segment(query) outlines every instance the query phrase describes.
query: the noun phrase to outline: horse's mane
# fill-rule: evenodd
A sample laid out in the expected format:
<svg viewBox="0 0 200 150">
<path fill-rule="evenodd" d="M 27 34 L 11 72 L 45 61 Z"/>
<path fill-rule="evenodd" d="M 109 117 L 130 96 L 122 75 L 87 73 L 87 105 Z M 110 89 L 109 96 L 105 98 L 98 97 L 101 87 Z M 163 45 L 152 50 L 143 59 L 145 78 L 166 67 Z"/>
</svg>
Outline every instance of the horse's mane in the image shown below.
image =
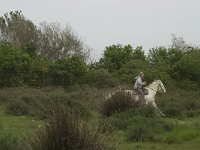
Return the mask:
<svg viewBox="0 0 200 150">
<path fill-rule="evenodd" d="M 156 83 L 162 81 L 160 80 L 154 80 L 152 83 L 147 86 L 148 87 L 149 87 L 155 84 Z"/>
</svg>

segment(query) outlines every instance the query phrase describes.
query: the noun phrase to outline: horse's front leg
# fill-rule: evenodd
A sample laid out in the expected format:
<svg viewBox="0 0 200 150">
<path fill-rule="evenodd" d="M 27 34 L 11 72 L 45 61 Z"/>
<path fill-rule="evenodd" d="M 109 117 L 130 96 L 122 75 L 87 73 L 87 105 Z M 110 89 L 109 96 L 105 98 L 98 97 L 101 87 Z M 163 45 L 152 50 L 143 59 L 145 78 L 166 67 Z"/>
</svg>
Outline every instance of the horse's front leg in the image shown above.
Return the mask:
<svg viewBox="0 0 200 150">
<path fill-rule="evenodd" d="M 152 106 L 163 116 L 166 116 L 158 107 L 155 102 L 152 102 Z"/>
</svg>

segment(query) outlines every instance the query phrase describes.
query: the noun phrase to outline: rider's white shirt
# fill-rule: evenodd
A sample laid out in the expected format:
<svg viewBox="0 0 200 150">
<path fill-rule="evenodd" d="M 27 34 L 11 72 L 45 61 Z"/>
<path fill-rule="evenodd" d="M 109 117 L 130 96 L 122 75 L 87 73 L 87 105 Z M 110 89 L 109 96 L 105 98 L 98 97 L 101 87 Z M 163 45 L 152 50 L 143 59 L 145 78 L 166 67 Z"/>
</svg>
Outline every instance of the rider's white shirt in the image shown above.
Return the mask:
<svg viewBox="0 0 200 150">
<path fill-rule="evenodd" d="M 141 88 L 142 88 L 142 86 L 146 83 L 142 82 L 142 80 L 140 76 L 138 76 L 134 86 L 134 89 Z"/>
</svg>

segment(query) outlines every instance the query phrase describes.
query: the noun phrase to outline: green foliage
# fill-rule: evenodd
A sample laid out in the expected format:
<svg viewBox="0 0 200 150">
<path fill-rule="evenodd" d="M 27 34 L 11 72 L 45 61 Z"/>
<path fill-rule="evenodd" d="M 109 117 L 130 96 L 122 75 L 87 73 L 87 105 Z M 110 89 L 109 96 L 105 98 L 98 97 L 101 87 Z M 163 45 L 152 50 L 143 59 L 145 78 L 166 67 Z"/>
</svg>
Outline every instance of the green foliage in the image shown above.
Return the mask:
<svg viewBox="0 0 200 150">
<path fill-rule="evenodd" d="M 109 73 L 107 70 L 103 69 L 98 69 L 96 70 L 92 70 L 88 71 L 88 72 L 85 77 L 85 82 L 90 84 L 91 85 L 98 88 L 102 88 L 113 87 L 117 85 L 118 83 L 117 77 L 116 79 L 113 75 L 114 74 Z"/>
<path fill-rule="evenodd" d="M 178 49 L 168 49 L 168 57 L 170 62 L 170 66 L 173 67 L 182 57 L 184 53 L 180 50 Z"/>
<path fill-rule="evenodd" d="M 37 131 L 34 135 L 28 136 L 25 138 L 24 143 L 23 149 L 44 150 L 54 150 L 61 149 L 65 150 L 69 149 L 73 150 L 78 149 L 85 149 L 92 150 L 94 149 L 99 150 L 103 150 L 107 149 L 111 147 L 107 137 L 106 134 L 101 132 L 101 128 L 97 127 L 93 127 L 88 124 L 88 123 L 84 121 L 82 122 L 79 115 L 78 114 L 73 112 L 74 111 L 67 110 L 63 107 L 56 107 L 42 128 Z"/>
<path fill-rule="evenodd" d="M 13 102 L 9 102 L 11 103 L 7 105 L 7 113 L 14 115 L 28 115 L 30 111 L 30 108 L 29 107 L 25 102 L 21 101 L 11 101 Z"/>
<path fill-rule="evenodd" d="M 122 45 L 113 45 L 105 48 L 107 49 L 104 51 L 104 55 L 103 59 L 99 60 L 103 63 L 102 64 L 104 67 L 105 68 L 112 72 L 115 70 L 116 70 L 120 69 L 122 65 L 126 62 L 131 60 L 132 59 L 133 51 L 132 47 L 129 45 L 123 47 Z"/>
<path fill-rule="evenodd" d="M 156 77 L 164 82 L 165 84 L 170 85 L 175 85 L 173 81 L 176 81 L 178 86 L 182 88 L 195 89 L 197 89 L 199 85 L 200 77 L 199 79 L 200 73 L 200 62 L 199 60 L 200 52 L 198 48 L 189 47 L 191 48 L 185 48 L 188 50 L 182 50 L 182 48 L 178 49 L 179 48 L 171 48 L 167 49 L 163 47 L 158 47 L 160 48 L 154 48 L 150 50 L 148 56 L 148 60 L 151 65 L 151 73 L 155 79 L 155 77 Z M 189 81 L 193 81 L 193 83 L 191 82 Z"/>
<path fill-rule="evenodd" d="M 151 69 L 149 69 L 149 74 L 145 75 L 151 80 L 149 81 L 157 80 L 159 79 L 160 80 L 166 85 L 173 85 L 173 81 L 171 77 L 171 69 L 172 71 L 170 64 L 170 60 L 169 56 L 168 51 L 165 47 L 161 47 L 157 48 L 154 48 L 149 51 L 148 58 L 149 64 L 150 62 Z"/>
<path fill-rule="evenodd" d="M 132 125 L 135 120 L 135 118 L 139 117 L 143 119 L 144 118 L 155 118 L 159 116 L 156 113 L 155 109 L 150 106 L 145 106 L 147 107 L 135 107 L 125 111 L 124 112 L 116 113 L 107 119 L 108 124 L 111 126 L 113 127 L 111 128 L 122 130 L 126 130 L 130 125 L 131 123 Z"/>
<path fill-rule="evenodd" d="M 156 113 L 154 109 L 152 107 L 148 107 L 144 108 L 140 107 L 141 108 L 135 108 L 121 113 L 117 113 L 109 118 L 108 117 L 106 121 L 108 125 L 114 128 L 114 130 L 121 130 L 126 133 L 126 134 L 128 141 L 137 142 L 156 142 L 165 141 L 165 137 L 160 136 L 166 133 L 171 132 L 175 129 L 177 125 L 170 121 L 159 117 Z"/>
<path fill-rule="evenodd" d="M 63 28 L 58 22 L 54 23 L 49 23 L 43 22 L 41 23 L 40 32 L 41 36 L 39 36 L 40 41 L 39 42 L 39 49 L 40 55 L 50 60 L 54 60 L 62 58 L 74 56 L 78 56 L 83 58 L 86 60 L 89 54 L 89 52 L 90 48 L 86 45 L 84 43 L 82 39 L 73 31 L 71 26 L 69 24 L 67 25 Z"/>
<path fill-rule="evenodd" d="M 167 116 L 172 117 L 178 117 L 182 116 L 182 112 L 183 112 L 182 108 L 178 107 L 180 106 L 172 105 L 168 105 L 164 110 L 164 112 Z"/>
<path fill-rule="evenodd" d="M 135 48 L 133 54 L 133 59 L 145 61 L 146 59 L 146 57 L 142 48 L 142 46 L 138 46 L 137 48 L 136 46 L 136 50 Z"/>
<path fill-rule="evenodd" d="M 181 79 L 183 80 L 178 80 L 176 84 L 179 88 L 181 88 L 189 90 L 197 90 L 198 88 L 198 83 L 195 82 L 187 79 Z"/>
<path fill-rule="evenodd" d="M 108 124 L 103 130 L 109 129 L 120 130 L 125 133 L 129 141 L 140 142 L 163 142 L 169 144 L 175 144 L 184 141 L 190 141 L 198 140 L 199 136 L 199 123 L 192 127 L 193 122 L 176 122 L 174 118 L 179 118 L 190 117 L 191 120 L 199 116 L 200 108 L 199 90 L 200 84 L 200 49 L 190 46 L 181 38 L 173 37 L 171 48 L 161 47 L 151 48 L 146 57 L 141 46 L 134 49 L 131 45 L 113 45 L 106 47 L 102 58 L 94 64 L 87 65 L 85 61 L 87 57 L 87 50 L 80 38 L 74 34 L 68 25 L 64 30 L 57 24 L 52 23 L 50 24 L 43 23 L 41 31 L 29 20 L 24 17 L 21 12 L 17 11 L 4 14 L 0 19 L 0 88 L 5 88 L 0 91 L 0 103 L 6 105 L 6 110 L 9 115 L 28 115 L 44 119 L 53 110 L 55 105 L 63 105 L 64 108 L 56 110 L 48 119 L 44 127 L 43 127 L 31 137 L 27 137 L 25 145 L 29 145 L 36 149 L 51 149 L 57 149 L 62 143 L 77 146 L 73 149 L 89 146 L 86 149 L 108 149 L 108 142 L 102 142 L 103 135 L 98 127 L 93 130 L 94 123 L 90 125 L 80 118 L 84 116 L 88 119 L 91 117 L 96 117 L 100 115 L 96 110 L 100 110 L 101 115 L 106 116 L 104 119 Z M 157 112 L 151 107 L 144 107 L 136 108 L 131 96 L 122 92 L 118 92 L 109 98 L 102 101 L 100 106 L 94 105 L 118 84 L 127 84 L 132 87 L 135 78 L 141 70 L 145 73 L 145 80 L 149 83 L 159 78 L 167 87 L 167 94 L 161 97 L 156 97 L 158 107 L 170 118 L 159 118 Z M 0 134 L 0 149 L 15 149 L 18 142 L 16 138 Z M 44 87 L 46 88 L 38 89 L 10 88 L 6 89 L 6 87 L 14 87 L 16 86 Z M 62 86 L 67 89 L 51 87 L 46 87 L 51 85 Z M 52 143 L 57 144 L 55 148 Z M 98 145 L 103 145 L 103 148 Z"/>
<path fill-rule="evenodd" d="M 85 104 L 81 102 L 80 96 L 79 98 L 80 93 L 76 93 L 71 92 L 71 94 L 66 93 L 63 89 L 58 89 L 56 90 L 52 89 L 49 91 L 42 91 L 37 89 L 21 88 L 15 88 L 13 89 L 9 89 L 1 91 L 0 98 L 2 97 L 4 98 L 3 102 L 6 103 L 6 109 L 7 109 L 6 113 L 14 115 L 27 115 L 42 119 L 46 118 L 48 113 L 51 111 L 53 106 L 56 105 L 63 105 L 67 108 L 76 110 L 78 112 L 83 116 L 91 117 L 89 116 L 91 116 L 90 112 Z"/>
<path fill-rule="evenodd" d="M 120 45 L 113 45 L 105 48 L 107 49 L 104 52 L 103 58 L 101 58 L 99 62 L 102 67 L 106 69 L 108 69 L 109 72 L 113 72 L 119 69 L 126 63 L 134 59 L 145 60 L 145 58 L 144 51 L 142 51 L 142 47 L 138 47 L 134 50 L 131 46 L 132 45 L 127 45 L 123 46 L 119 44 Z"/>
<path fill-rule="evenodd" d="M 0 41 L 7 42 L 9 42 L 13 44 L 17 47 L 19 48 L 23 48 L 26 52 L 31 52 L 29 53 L 35 54 L 36 52 L 36 47 L 38 40 L 38 31 L 35 25 L 29 20 L 25 18 L 21 12 L 22 11 L 14 11 L 16 12 L 10 11 L 12 12 L 6 13 L 0 17 L 0 30 L 1 34 Z M 30 47 L 31 45 L 31 49 Z"/>
<path fill-rule="evenodd" d="M 164 47 L 159 47 L 157 48 L 153 48 L 149 50 L 148 58 L 150 62 L 153 67 L 158 67 L 162 66 L 158 64 L 163 63 L 164 60 L 165 64 L 168 59 L 168 53 L 166 48 Z"/>
<path fill-rule="evenodd" d="M 167 87 L 167 94 L 156 97 L 156 102 L 159 108 L 166 113 L 167 117 L 162 117 L 158 115 L 157 111 L 151 107 L 135 107 L 131 108 L 127 111 L 112 114 L 111 116 L 103 118 L 106 124 L 102 129 L 112 131 L 111 134 L 117 140 L 116 143 L 121 145 L 125 145 L 128 143 L 131 145 L 139 141 L 142 146 L 148 143 L 158 144 L 162 145 L 171 144 L 195 143 L 199 141 L 199 134 L 198 132 L 200 128 L 198 119 L 199 113 L 199 92 L 197 91 L 171 88 Z M 102 89 L 98 89 L 93 87 L 76 85 L 69 87 L 66 89 L 55 87 L 46 87 L 41 89 L 21 88 L 16 88 L 2 89 L 0 92 L 0 98 L 2 105 L 8 105 L 7 101 L 12 100 L 14 101 L 19 100 L 24 102 L 30 107 L 30 115 L 37 117 L 42 116 L 46 117 L 46 113 L 52 112 L 53 105 L 62 104 L 66 108 L 71 109 L 75 109 L 74 112 L 78 112 L 81 111 L 80 118 L 85 118 L 82 116 L 86 116 L 88 121 L 90 121 L 92 127 L 96 126 L 95 120 L 101 116 L 97 111 L 96 103 L 110 90 L 115 90 L 110 88 Z M 35 135 L 29 134 L 29 128 L 33 126 L 32 117 L 28 116 L 29 120 L 27 120 L 27 126 L 25 130 L 20 128 L 18 131 L 19 126 L 22 127 L 24 121 L 17 123 L 10 122 L 8 128 L 12 128 L 12 130 L 8 130 L 4 129 L 7 124 L 3 122 L 3 130 L 1 127 L 0 130 L 12 133 L 14 129 L 12 127 L 14 126 L 20 136 L 24 133 L 28 133 L 32 138 Z M 4 115 L 1 120 L 7 121 L 7 114 L 2 114 Z M 8 115 L 14 119 L 18 117 L 23 118 L 27 117 L 14 116 Z M 179 113 L 181 115 L 173 115 L 174 111 Z M 92 116 L 87 117 L 88 112 L 92 113 Z M 50 109 L 44 109 L 43 106 L 47 106 Z M 175 110 L 170 111 L 171 107 Z M 41 109 L 41 113 L 37 111 Z M 165 110 L 169 110 L 167 114 Z M 119 135 L 120 132 L 124 135 Z M 36 126 L 37 130 L 38 126 Z M 185 118 L 190 117 L 192 118 Z"/>
<path fill-rule="evenodd" d="M 135 121 L 133 125 L 132 123 L 128 130 L 127 133 L 129 134 L 127 135 L 129 140 L 132 141 L 137 142 L 152 141 L 154 140 L 154 133 L 152 129 L 152 125 L 151 127 L 149 123 L 147 122 L 149 121 L 144 120 L 145 119 L 139 118 L 141 119 L 136 122 Z"/>
<path fill-rule="evenodd" d="M 28 54 L 24 53 L 19 49 L 12 45 L 7 43 L 2 43 L 0 46 L 0 85 L 1 87 L 6 86 L 14 86 L 23 85 L 23 83 L 27 80 L 28 76 L 28 73 L 30 69 L 31 58 L 30 57 Z"/>
<path fill-rule="evenodd" d="M 50 62 L 49 62 L 45 59 L 41 57 L 34 57 L 31 62 L 30 66 L 30 70 L 28 75 L 29 77 L 27 81 L 27 84 L 31 86 L 39 86 L 41 87 L 46 86 L 50 84 L 49 70 L 49 66 Z"/>
<path fill-rule="evenodd" d="M 179 79 L 180 80 L 185 80 L 185 79 L 197 82 L 198 86 L 200 83 L 200 59 L 199 61 L 200 54 L 200 50 L 198 49 L 190 51 L 189 51 L 185 53 L 183 57 L 178 61 L 174 67 L 174 74 L 175 78 Z"/>
<path fill-rule="evenodd" d="M 0 87 L 8 87 L 28 85 L 29 86 L 46 86 L 51 84 L 56 85 L 67 86 L 80 83 L 80 77 L 87 71 L 87 67 L 85 62 L 88 54 L 88 48 L 72 31 L 70 27 L 66 27 L 66 29 L 60 29 L 60 27 L 55 24 L 43 24 L 42 31 L 38 30 L 36 26 L 29 20 L 24 17 L 20 11 L 11 12 L 9 13 L 5 13 L 4 16 L 0 17 L 0 30 L 1 34 L 0 41 Z M 46 60 L 47 57 L 50 60 Z"/>
<path fill-rule="evenodd" d="M 182 118 L 183 117 L 192 117 L 197 116 L 197 115 L 199 112 L 200 101 L 199 96 L 199 92 L 197 91 L 189 90 L 185 90 L 177 88 L 172 87 L 167 89 L 167 94 L 159 97 L 157 97 L 157 104 L 158 106 L 167 116 L 172 117 Z"/>
<path fill-rule="evenodd" d="M 38 86 L 42 87 L 52 85 L 67 87 L 71 85 L 80 84 L 88 84 L 99 88 L 106 87 L 111 87 L 116 85 L 118 81 L 122 84 L 133 84 L 135 76 L 142 71 L 145 73 L 145 80 L 149 83 L 156 79 L 161 80 L 165 85 L 182 87 L 181 88 L 197 90 L 200 86 L 200 49 L 197 47 L 193 47 L 187 44 L 182 38 L 172 35 L 172 44 L 170 48 L 160 47 L 151 48 L 147 56 L 145 54 L 141 46 L 134 48 L 130 45 L 120 45 L 122 44 L 108 46 L 106 47 L 102 58 L 98 61 L 89 65 L 86 64 L 89 49 L 76 34 L 75 35 L 70 26 L 66 26 L 64 29 L 57 23 L 52 23 L 48 24 L 44 22 L 39 30 L 32 22 L 24 17 L 21 11 L 12 12 L 12 11 L 0 17 L 0 30 L 1 34 L 0 41 L 0 87 L 27 86 Z"/>
<path fill-rule="evenodd" d="M 60 85 L 65 86 L 65 87 L 70 85 L 79 83 L 80 81 L 81 76 L 83 76 L 86 72 L 86 66 L 85 62 L 79 57 L 74 56 L 67 58 L 59 59 L 51 63 L 50 67 L 49 68 L 50 77 L 54 85 Z"/>
<path fill-rule="evenodd" d="M 145 75 L 145 78 L 148 82 L 149 74 L 149 69 L 148 65 L 149 66 L 147 62 L 145 61 L 140 60 L 136 59 L 137 60 L 133 60 L 128 62 L 122 66 L 120 70 L 117 71 L 118 78 L 123 82 L 121 83 L 125 83 L 130 84 L 130 83 L 135 84 L 132 82 L 135 82 L 134 78 L 139 75 L 137 74 L 142 71 L 143 71 Z"/>
<path fill-rule="evenodd" d="M 151 71 L 147 74 L 146 75 L 147 81 L 161 80 L 162 81 L 164 85 L 174 86 L 175 85 L 175 81 L 173 79 L 167 72 L 159 70 L 160 69 L 156 69 Z"/>
<path fill-rule="evenodd" d="M 0 87 L 8 87 L 24 85 L 37 86 L 45 86 L 50 84 L 57 85 L 65 86 L 65 87 L 70 85 L 75 84 L 81 83 L 81 77 L 86 73 L 87 67 L 83 59 L 79 57 L 75 56 L 70 57 L 56 60 L 51 62 L 41 57 L 37 56 L 32 56 L 27 53 L 26 53 L 12 45 L 8 43 L 1 43 L 0 46 Z"/>
<path fill-rule="evenodd" d="M 1 135 L 0 133 L 0 149 L 3 150 L 15 150 L 13 149 L 17 150 L 18 149 L 17 146 L 18 142 L 16 137 L 12 137 L 11 135 Z"/>
<path fill-rule="evenodd" d="M 0 34 L 1 32 L 0 42 L 9 42 L 19 48 L 23 48 L 23 51 L 33 56 L 39 53 L 41 55 L 46 58 L 51 59 L 57 59 L 70 56 L 77 56 L 84 57 L 84 59 L 87 59 L 89 48 L 84 43 L 79 36 L 73 32 L 72 28 L 68 25 L 64 28 L 61 27 L 59 23 L 52 23 L 48 24 L 45 22 L 41 23 L 40 27 L 35 26 L 32 21 L 24 17 L 21 11 L 10 11 L 9 13 L 5 13 L 4 15 L 0 17 Z"/>
</svg>

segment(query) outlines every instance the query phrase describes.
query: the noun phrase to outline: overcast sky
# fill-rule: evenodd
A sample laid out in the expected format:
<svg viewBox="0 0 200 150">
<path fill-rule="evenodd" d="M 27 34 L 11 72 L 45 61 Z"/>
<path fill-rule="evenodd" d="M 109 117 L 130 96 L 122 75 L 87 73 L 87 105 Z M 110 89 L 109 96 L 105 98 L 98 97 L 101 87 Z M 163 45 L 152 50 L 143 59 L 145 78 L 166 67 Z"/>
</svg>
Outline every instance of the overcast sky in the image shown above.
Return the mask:
<svg viewBox="0 0 200 150">
<path fill-rule="evenodd" d="M 150 48 L 157 46 L 169 46 L 171 43 L 171 35 L 172 33 L 185 39 L 189 43 L 199 46 L 200 44 L 200 0 L 0 0 L 0 13 L 1 17 L 5 12 L 21 10 L 24 16 L 33 21 L 37 26 L 41 21 L 52 22 L 58 22 L 64 25 L 68 23 L 72 26 L 73 30 L 84 40 L 87 45 L 94 49 L 92 53 L 93 58 L 97 58 L 101 56 L 105 47 L 114 44 L 130 44 L 134 47 L 138 46 L 142 46 L 147 53 Z"/>
</svg>

